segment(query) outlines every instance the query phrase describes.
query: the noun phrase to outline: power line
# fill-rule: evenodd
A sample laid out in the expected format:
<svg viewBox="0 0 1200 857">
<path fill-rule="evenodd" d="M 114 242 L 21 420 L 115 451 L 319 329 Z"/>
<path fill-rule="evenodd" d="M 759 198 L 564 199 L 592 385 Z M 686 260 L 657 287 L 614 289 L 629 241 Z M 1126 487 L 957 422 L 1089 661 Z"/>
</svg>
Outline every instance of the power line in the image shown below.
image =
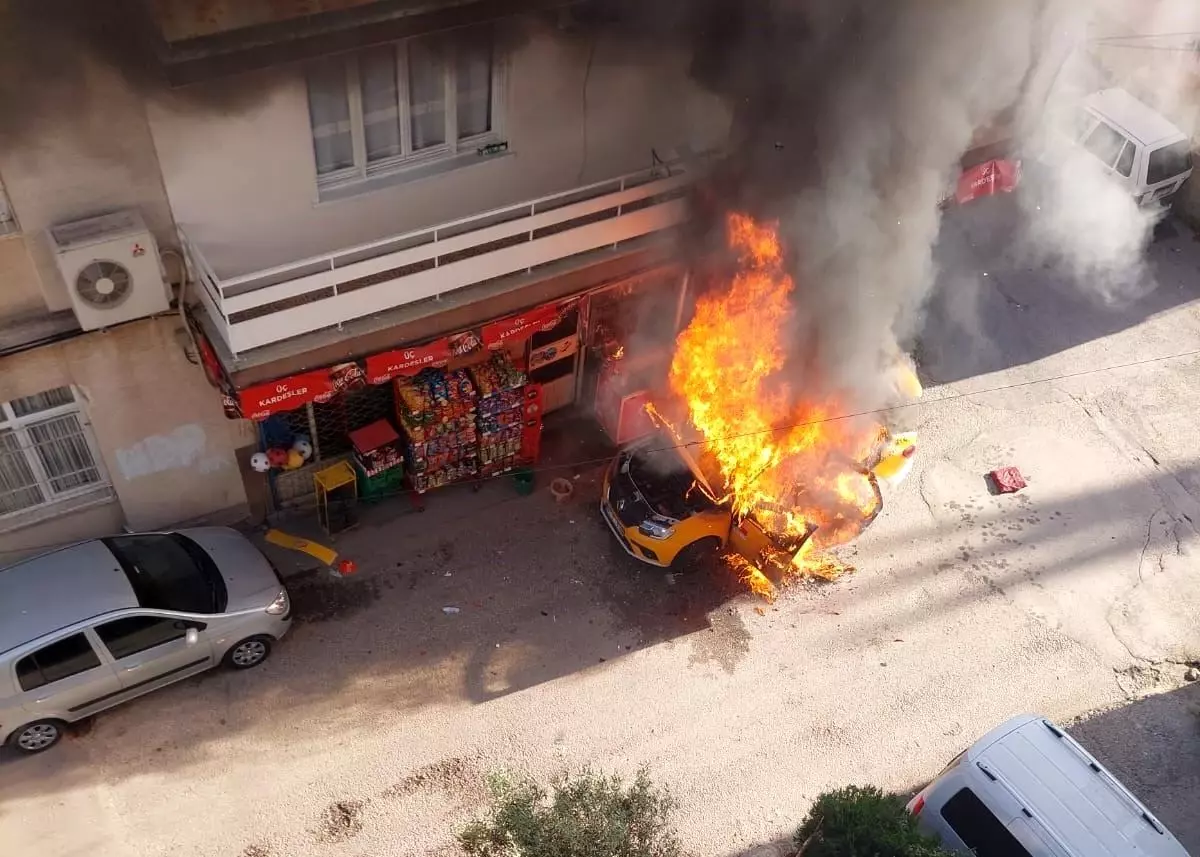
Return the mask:
<svg viewBox="0 0 1200 857">
<path fill-rule="evenodd" d="M 1111 36 L 1093 37 L 1088 41 L 1104 43 L 1115 41 L 1167 38 L 1190 37 L 1195 37 L 1200 36 L 1200 31 L 1179 31 L 1154 34 L 1134 34 L 1122 36 Z"/>
<path fill-rule="evenodd" d="M 1104 42 L 1099 44 L 1104 47 L 1111 48 L 1118 48 L 1149 51 L 1154 51 L 1178 53 L 1188 53 L 1200 55 L 1200 48 L 1194 46 L 1188 47 L 1157 46 L 1151 45 L 1127 44 L 1116 42 Z"/>
<path fill-rule="evenodd" d="M 1200 348 L 1187 351 L 1059 374 L 1042 378 L 1032 379 L 975 390 L 949 394 L 888 407 L 860 411 L 778 426 L 768 429 L 650 448 L 648 452 L 660 452 L 697 447 L 719 440 L 733 440 L 764 435 L 801 428 L 871 416 L 880 416 L 917 407 L 922 407 L 1082 377 L 1106 373 L 1184 358 L 1200 356 Z M 522 469 L 531 473 L 545 473 L 606 464 L 612 461 L 612 454 L 601 458 L 582 459 L 554 464 L 534 465 Z M 16 549 L 0 549 L 0 554 L 33 553 L 63 547 L 64 542 Z M 498 476 L 508 474 L 498 474 L 492 476 L 461 479 L 440 487 L 448 487 L 452 485 L 480 485 L 495 481 Z M 411 489 L 375 494 L 374 498 L 389 498 L 414 494 Z"/>
</svg>

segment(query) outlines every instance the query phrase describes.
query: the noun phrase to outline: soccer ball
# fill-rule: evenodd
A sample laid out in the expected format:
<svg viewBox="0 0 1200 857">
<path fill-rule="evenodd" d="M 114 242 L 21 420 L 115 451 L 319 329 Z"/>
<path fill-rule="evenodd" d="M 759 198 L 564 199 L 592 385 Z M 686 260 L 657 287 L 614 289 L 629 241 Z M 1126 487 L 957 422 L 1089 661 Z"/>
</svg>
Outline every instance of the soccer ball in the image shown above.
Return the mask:
<svg viewBox="0 0 1200 857">
<path fill-rule="evenodd" d="M 308 438 L 303 436 L 298 436 L 295 440 L 292 446 L 292 450 L 300 454 L 304 460 L 310 459 L 313 454 L 313 450 L 312 445 Z"/>
<path fill-rule="evenodd" d="M 250 459 L 250 466 L 257 472 L 263 473 L 271 470 L 271 465 L 268 456 L 263 452 L 257 452 L 252 455 Z"/>
</svg>

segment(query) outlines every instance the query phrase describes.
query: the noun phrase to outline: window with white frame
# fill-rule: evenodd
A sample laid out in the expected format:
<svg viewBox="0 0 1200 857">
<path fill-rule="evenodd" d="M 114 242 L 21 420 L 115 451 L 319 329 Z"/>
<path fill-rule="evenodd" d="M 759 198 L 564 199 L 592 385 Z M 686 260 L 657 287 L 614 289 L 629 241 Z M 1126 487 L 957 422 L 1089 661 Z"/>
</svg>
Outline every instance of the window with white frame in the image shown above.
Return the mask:
<svg viewBox="0 0 1200 857">
<path fill-rule="evenodd" d="M 0 517 L 44 506 L 106 487 L 107 482 L 72 388 L 60 387 L 45 392 L 0 403 Z"/>
<path fill-rule="evenodd" d="M 498 140 L 503 103 L 492 28 L 475 27 L 454 33 L 420 37 L 311 65 L 307 77 L 311 126 L 319 187 L 327 187 L 475 153 L 480 146 Z"/>
</svg>

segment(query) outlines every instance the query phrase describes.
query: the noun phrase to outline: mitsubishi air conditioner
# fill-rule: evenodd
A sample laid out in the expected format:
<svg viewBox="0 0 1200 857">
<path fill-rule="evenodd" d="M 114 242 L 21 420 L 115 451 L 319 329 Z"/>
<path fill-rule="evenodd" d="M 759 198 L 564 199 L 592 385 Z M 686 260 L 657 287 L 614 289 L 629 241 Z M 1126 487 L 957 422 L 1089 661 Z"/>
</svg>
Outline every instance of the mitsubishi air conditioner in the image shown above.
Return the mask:
<svg viewBox="0 0 1200 857">
<path fill-rule="evenodd" d="M 138 212 L 130 210 L 111 213 L 51 227 L 49 233 L 63 279 L 68 289 L 79 326 L 85 330 L 94 330 L 161 313 L 169 309 L 170 297 L 156 243 Z"/>
</svg>

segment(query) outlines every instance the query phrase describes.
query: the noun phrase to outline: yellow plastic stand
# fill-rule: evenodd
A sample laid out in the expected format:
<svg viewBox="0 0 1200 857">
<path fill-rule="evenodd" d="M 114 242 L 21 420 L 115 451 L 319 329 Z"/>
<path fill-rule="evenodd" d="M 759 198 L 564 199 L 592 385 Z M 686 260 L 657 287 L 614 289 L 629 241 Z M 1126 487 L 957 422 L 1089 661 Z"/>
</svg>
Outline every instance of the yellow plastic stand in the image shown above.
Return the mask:
<svg viewBox="0 0 1200 857">
<path fill-rule="evenodd" d="M 351 486 L 352 499 L 357 500 L 357 476 L 353 467 L 348 461 L 344 460 L 316 472 L 313 477 L 316 489 L 318 521 L 326 533 L 331 536 L 347 527 L 339 527 L 336 531 L 332 528 L 329 512 L 329 498 L 332 493 L 347 486 Z"/>
</svg>

